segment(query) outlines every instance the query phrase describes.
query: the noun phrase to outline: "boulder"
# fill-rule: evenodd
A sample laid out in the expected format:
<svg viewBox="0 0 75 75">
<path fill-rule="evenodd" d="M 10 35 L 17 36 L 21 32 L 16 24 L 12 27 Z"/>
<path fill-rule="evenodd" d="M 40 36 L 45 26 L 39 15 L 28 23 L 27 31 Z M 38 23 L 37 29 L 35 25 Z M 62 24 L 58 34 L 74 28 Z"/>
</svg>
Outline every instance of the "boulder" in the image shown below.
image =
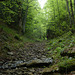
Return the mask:
<svg viewBox="0 0 75 75">
<path fill-rule="evenodd" d="M 59 69 L 58 64 L 57 66 L 56 64 L 48 68 L 44 68 L 40 73 L 43 75 L 48 75 L 46 74 L 50 75 L 50 74 L 58 71 Z"/>
<path fill-rule="evenodd" d="M 42 59 L 37 59 L 31 60 L 27 62 L 26 66 L 31 67 L 39 67 L 37 66 L 41 67 L 48 66 L 52 63 L 53 63 L 53 59 L 49 58 L 40 58 Z"/>
<path fill-rule="evenodd" d="M 27 62 L 23 61 L 10 61 L 3 64 L 0 68 L 6 69 L 11 68 L 13 69 L 17 67 L 40 67 L 49 66 L 52 62 L 53 64 L 53 59 L 49 58 L 45 58 L 37 59 L 38 58 L 31 60 Z M 8 53 L 11 55 L 13 55 L 13 53 Z"/>
<path fill-rule="evenodd" d="M 13 55 L 13 52 L 9 52 L 6 54 L 10 55 Z"/>
</svg>

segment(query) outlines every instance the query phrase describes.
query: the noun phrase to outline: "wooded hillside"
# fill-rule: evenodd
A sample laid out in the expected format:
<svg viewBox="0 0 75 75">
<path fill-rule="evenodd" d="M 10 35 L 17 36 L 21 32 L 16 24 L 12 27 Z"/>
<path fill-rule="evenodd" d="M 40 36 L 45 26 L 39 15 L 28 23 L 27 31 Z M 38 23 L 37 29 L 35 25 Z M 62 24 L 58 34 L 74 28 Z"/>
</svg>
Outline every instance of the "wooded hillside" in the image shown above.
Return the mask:
<svg viewBox="0 0 75 75">
<path fill-rule="evenodd" d="M 10 27 L 15 28 L 18 32 L 19 30 L 19 33 L 27 34 L 29 38 L 30 37 L 33 38 L 38 38 L 42 39 L 46 37 L 48 38 L 52 38 L 57 37 L 69 31 L 72 31 L 74 34 L 75 28 L 74 30 L 75 26 L 74 24 L 75 18 L 74 20 L 75 14 L 75 1 L 73 0 L 47 0 L 47 1 L 43 9 L 42 10 L 39 4 L 38 0 L 13 0 L 15 1 L 9 0 L 8 1 L 6 0 L 5 1 L 1 1 L 0 4 L 0 20 L 4 22 Z"/>
<path fill-rule="evenodd" d="M 0 0 L 0 75 L 75 75 L 75 0 Z"/>
</svg>

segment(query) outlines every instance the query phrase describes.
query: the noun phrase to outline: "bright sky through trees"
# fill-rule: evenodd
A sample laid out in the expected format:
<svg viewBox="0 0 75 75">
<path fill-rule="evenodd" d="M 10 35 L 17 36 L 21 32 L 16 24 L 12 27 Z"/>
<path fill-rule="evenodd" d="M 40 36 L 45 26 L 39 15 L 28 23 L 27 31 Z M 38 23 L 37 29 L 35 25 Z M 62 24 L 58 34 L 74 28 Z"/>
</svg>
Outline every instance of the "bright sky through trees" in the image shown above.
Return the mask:
<svg viewBox="0 0 75 75">
<path fill-rule="evenodd" d="M 44 6 L 44 4 L 48 1 L 46 0 L 38 0 L 39 3 L 41 7 L 42 10 Z"/>
</svg>

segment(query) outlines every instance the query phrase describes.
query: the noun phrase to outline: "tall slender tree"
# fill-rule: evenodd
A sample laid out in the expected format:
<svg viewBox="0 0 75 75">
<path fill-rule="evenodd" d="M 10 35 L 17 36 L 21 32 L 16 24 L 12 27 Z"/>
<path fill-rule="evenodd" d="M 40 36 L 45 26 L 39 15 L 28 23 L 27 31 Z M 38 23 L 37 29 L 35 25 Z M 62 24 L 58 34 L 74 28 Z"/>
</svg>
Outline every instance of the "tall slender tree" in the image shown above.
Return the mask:
<svg viewBox="0 0 75 75">
<path fill-rule="evenodd" d="M 68 0 L 66 0 L 67 7 L 69 15 L 70 25 L 71 28 L 72 26 L 71 23 L 72 25 L 71 20 L 71 13 L 70 12 Z"/>
<path fill-rule="evenodd" d="M 59 17 L 60 19 L 60 15 L 59 4 L 58 0 L 57 1 L 57 6 Z"/>
<path fill-rule="evenodd" d="M 27 0 L 26 4 L 27 2 L 27 4 L 25 12 L 25 15 L 23 21 L 23 35 L 25 32 L 25 28 L 27 16 L 28 10 L 28 0 Z"/>
<path fill-rule="evenodd" d="M 75 0 L 74 1 L 74 17 L 75 15 Z"/>
<path fill-rule="evenodd" d="M 72 16 L 71 14 L 72 18 L 72 23 L 74 26 L 74 16 L 72 4 L 72 0 L 70 0 L 70 4 L 71 10 Z"/>
<path fill-rule="evenodd" d="M 54 18 L 55 20 L 55 10 L 54 1 L 52 1 L 53 6 Z"/>
<path fill-rule="evenodd" d="M 18 2 L 18 5 L 19 5 L 19 10 L 18 11 L 19 11 L 18 15 L 20 16 L 18 18 L 19 18 L 19 27 L 20 27 L 20 30 L 22 29 L 22 2 Z M 21 32 L 21 31 L 20 32 Z"/>
</svg>

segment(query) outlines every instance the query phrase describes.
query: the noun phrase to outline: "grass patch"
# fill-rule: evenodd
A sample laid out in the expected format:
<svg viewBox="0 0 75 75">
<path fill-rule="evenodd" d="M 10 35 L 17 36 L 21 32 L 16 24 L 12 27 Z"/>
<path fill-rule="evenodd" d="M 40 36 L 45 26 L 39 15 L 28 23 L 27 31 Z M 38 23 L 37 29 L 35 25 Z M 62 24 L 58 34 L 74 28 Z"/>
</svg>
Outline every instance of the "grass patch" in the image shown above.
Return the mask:
<svg viewBox="0 0 75 75">
<path fill-rule="evenodd" d="M 12 34 L 14 36 L 16 33 L 16 31 L 10 28 L 6 25 L 0 25 L 0 28 L 3 28 L 3 32 L 4 31 L 8 34 Z"/>
</svg>

